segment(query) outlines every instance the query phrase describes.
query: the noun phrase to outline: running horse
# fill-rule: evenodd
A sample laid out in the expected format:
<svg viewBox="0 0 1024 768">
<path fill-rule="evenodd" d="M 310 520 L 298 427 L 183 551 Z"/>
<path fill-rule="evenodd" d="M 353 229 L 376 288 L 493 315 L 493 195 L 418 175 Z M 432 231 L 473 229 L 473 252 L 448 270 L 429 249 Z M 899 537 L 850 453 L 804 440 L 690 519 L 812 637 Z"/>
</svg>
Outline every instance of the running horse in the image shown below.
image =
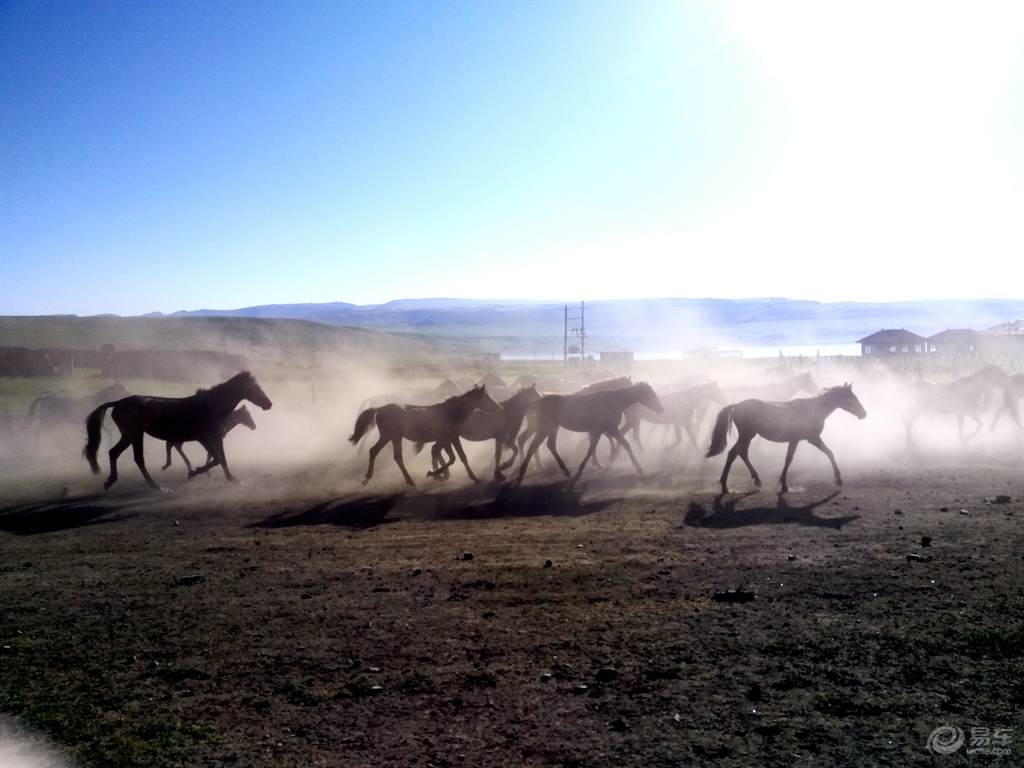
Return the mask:
<svg viewBox="0 0 1024 768">
<path fill-rule="evenodd" d="M 656 414 L 639 404 L 632 406 L 625 411 L 626 422 L 622 431 L 626 434 L 632 434 L 638 446 L 643 449 L 640 436 L 640 421 L 648 421 L 654 424 L 670 426 L 674 429 L 676 439 L 669 449 L 679 445 L 682 441 L 682 432 L 685 431 L 694 447 L 698 445 L 693 424 L 695 413 L 700 406 L 709 401 L 727 406 L 728 401 L 716 382 L 710 382 L 677 392 L 658 395 L 665 410 L 660 414 Z"/>
<path fill-rule="evenodd" d="M 943 384 L 926 381 L 918 381 L 905 385 L 903 392 L 904 400 L 901 417 L 905 427 L 908 450 L 913 447 L 911 433 L 913 425 L 925 410 L 943 414 L 956 414 L 959 440 L 962 447 L 982 429 L 983 423 L 979 413 L 993 391 L 999 389 L 1012 398 L 1012 379 L 996 365 L 988 365 L 968 376 Z M 974 431 L 965 437 L 963 431 L 965 417 L 970 418 L 976 425 Z"/>
<path fill-rule="evenodd" d="M 478 408 L 487 411 L 496 411 L 501 408 L 487 393 L 485 386 L 478 386 L 460 395 L 450 397 L 440 404 L 423 406 L 391 404 L 364 409 L 358 416 L 349 442 L 356 445 L 370 429 L 376 426 L 380 436 L 376 444 L 370 448 L 367 474 L 362 482 L 365 486 L 372 477 L 374 464 L 377 455 L 388 442 L 392 443 L 394 457 L 408 485 L 416 487 L 404 464 L 402 456 L 402 439 L 408 439 L 415 443 L 435 442 L 443 445 L 452 444 L 473 482 L 478 482 L 467 461 L 459 439 L 459 430 L 472 412 Z"/>
<path fill-rule="evenodd" d="M 722 391 L 729 401 L 735 403 L 748 399 L 759 399 L 763 401 L 781 402 L 790 400 L 801 391 L 812 395 L 818 392 L 818 386 L 809 372 L 806 372 L 786 379 L 780 382 L 751 386 L 722 387 Z"/>
<path fill-rule="evenodd" d="M 86 418 L 89 413 L 102 403 L 130 396 L 131 392 L 123 384 L 115 383 L 102 389 L 94 395 L 78 398 L 59 393 L 46 395 L 35 398 L 30 405 L 28 412 L 29 422 L 38 415 L 38 424 L 35 436 L 37 446 L 44 431 L 52 431 L 60 425 L 72 425 L 76 427 Z"/>
<path fill-rule="evenodd" d="M 738 431 L 738 440 L 729 452 L 720 480 L 722 494 L 727 493 L 727 479 L 733 462 L 738 455 L 744 461 L 757 487 L 761 486 L 760 478 L 748 458 L 748 448 L 753 438 L 759 434 L 769 441 L 789 444 L 780 480 L 782 493 L 788 490 L 786 476 L 799 441 L 805 440 L 823 452 L 830 459 L 837 485 L 842 486 L 841 475 L 832 452 L 821 439 L 825 421 L 836 409 L 842 409 L 861 419 L 866 418 L 866 411 L 852 390 L 852 383 L 826 389 L 821 395 L 779 403 L 751 399 L 727 406 L 719 413 L 712 434 L 711 444 L 706 454 L 707 459 L 720 454 L 726 446 L 731 425 L 735 424 Z"/>
<path fill-rule="evenodd" d="M 1024 372 L 1011 375 L 1007 375 L 1005 380 L 1000 387 L 1004 401 L 993 416 L 990 431 L 994 431 L 995 427 L 1004 413 L 1008 414 L 1018 427 L 1024 429 L 1019 415 L 1020 405 L 1024 397 Z"/>
<path fill-rule="evenodd" d="M 499 481 L 505 479 L 502 471 L 512 466 L 519 453 L 516 438 L 529 407 L 541 397 L 534 385 L 520 389 L 511 397 L 499 403 L 499 411 L 474 410 L 463 423 L 459 431 L 459 438 L 475 442 L 495 439 L 495 460 L 494 479 Z M 428 473 L 428 477 L 448 479 L 448 469 L 455 461 L 452 445 L 437 442 L 431 451 L 433 470 Z M 501 463 L 501 454 L 506 447 L 514 452 L 508 461 Z M 448 460 L 444 461 L 441 455 L 442 449 L 448 453 Z M 423 444 L 419 443 L 416 447 L 418 453 Z"/>
<path fill-rule="evenodd" d="M 132 445 L 135 461 L 150 488 L 160 490 L 146 469 L 143 450 L 143 436 L 148 434 L 160 440 L 176 443 L 198 441 L 216 461 L 209 466 L 222 465 L 227 480 L 233 481 L 223 449 L 223 427 L 231 413 L 242 400 L 247 400 L 267 411 L 273 405 L 250 372 L 244 371 L 224 382 L 185 398 L 172 398 L 135 395 L 100 405 L 86 418 L 87 442 L 83 452 L 94 474 L 100 473 L 97 454 L 101 438 L 101 429 L 106 411 L 111 408 L 111 417 L 121 432 L 120 440 L 110 449 L 110 475 L 103 485 L 108 490 L 118 478 L 117 459 L 123 451 Z"/>
<path fill-rule="evenodd" d="M 661 413 L 663 408 L 653 388 L 645 381 L 627 387 L 580 394 L 544 396 L 533 405 L 530 412 L 536 417 L 537 431 L 521 463 L 515 487 L 521 484 L 530 462 L 541 442 L 545 441 L 562 471 L 568 478 L 571 474 L 556 449 L 556 438 L 559 427 L 571 431 L 588 433 L 590 440 L 589 449 L 569 487 L 573 488 L 593 455 L 602 434 L 616 442 L 626 450 L 637 472 L 642 475 L 643 471 L 619 428 L 624 412 L 629 406 L 639 402 L 657 413 Z"/>
<path fill-rule="evenodd" d="M 189 478 L 206 471 L 216 465 L 213 455 L 208 453 L 206 466 L 194 471 L 187 457 L 183 451 L 181 442 L 175 443 L 168 441 L 166 445 L 166 464 L 160 469 L 165 470 L 172 465 L 172 449 L 176 449 L 187 467 Z M 246 406 L 243 406 L 232 411 L 224 422 L 221 432 L 222 439 L 235 427 L 241 425 L 255 431 L 256 425 Z"/>
</svg>

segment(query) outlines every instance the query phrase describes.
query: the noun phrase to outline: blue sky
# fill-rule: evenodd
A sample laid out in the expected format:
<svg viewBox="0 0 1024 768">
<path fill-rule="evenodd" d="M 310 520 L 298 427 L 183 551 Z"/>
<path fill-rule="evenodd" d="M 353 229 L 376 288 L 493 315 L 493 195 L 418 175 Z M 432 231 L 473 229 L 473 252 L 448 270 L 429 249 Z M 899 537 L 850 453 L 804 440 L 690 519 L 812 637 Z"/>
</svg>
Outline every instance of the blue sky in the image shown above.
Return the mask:
<svg viewBox="0 0 1024 768">
<path fill-rule="evenodd" d="M 781 296 L 825 301 L 1024 296 L 1024 3 L 655 3 L 5 2 L 0 4 L 0 314 L 134 314 L 279 303 L 345 301 L 362 304 L 421 297 L 572 299 Z"/>
</svg>

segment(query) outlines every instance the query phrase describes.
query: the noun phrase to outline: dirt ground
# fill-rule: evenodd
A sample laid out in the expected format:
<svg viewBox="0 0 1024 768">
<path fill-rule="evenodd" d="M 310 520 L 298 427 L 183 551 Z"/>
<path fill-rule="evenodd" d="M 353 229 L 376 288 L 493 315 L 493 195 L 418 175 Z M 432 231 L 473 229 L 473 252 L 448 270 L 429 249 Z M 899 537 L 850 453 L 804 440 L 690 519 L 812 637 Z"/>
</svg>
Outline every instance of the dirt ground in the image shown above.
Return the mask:
<svg viewBox="0 0 1024 768">
<path fill-rule="evenodd" d="M 161 476 L 166 492 L 149 493 L 126 453 L 120 482 L 106 494 L 81 463 L 43 477 L 21 477 L 16 459 L 5 459 L 0 526 L 0 711 L 57 739 L 81 765 L 296 766 L 732 766 L 1019 765 L 1024 744 L 1024 454 L 1016 438 L 994 450 L 890 455 L 854 464 L 836 448 L 847 485 L 836 489 L 823 456 L 801 446 L 785 498 L 775 494 L 784 448 L 770 445 L 753 457 L 766 485 L 756 492 L 742 467 L 734 467 L 729 496 L 716 495 L 721 458 L 686 474 L 661 463 L 640 478 L 624 462 L 604 471 L 588 469 L 573 493 L 555 474 L 532 472 L 521 490 L 470 484 L 457 466 L 450 481 L 407 493 L 389 456 L 381 454 L 379 476 L 361 488 L 362 462 L 239 463 L 242 484 L 230 485 L 218 474 L 185 483 L 180 466 Z M 942 725 L 1009 730 L 1011 755 L 930 754 L 928 736 Z"/>
</svg>

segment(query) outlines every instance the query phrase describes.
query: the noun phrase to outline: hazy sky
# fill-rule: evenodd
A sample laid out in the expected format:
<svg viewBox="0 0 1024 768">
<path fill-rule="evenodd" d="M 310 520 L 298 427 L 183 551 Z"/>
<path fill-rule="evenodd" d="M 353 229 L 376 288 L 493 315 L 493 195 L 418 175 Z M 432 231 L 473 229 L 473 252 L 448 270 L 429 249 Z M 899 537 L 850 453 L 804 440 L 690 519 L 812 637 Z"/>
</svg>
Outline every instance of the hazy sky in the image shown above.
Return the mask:
<svg viewBox="0 0 1024 768">
<path fill-rule="evenodd" d="M 0 314 L 125 313 L 341 300 L 361 304 L 416 297 L 574 299 L 779 296 L 827 301 L 976 297 L 1024 298 L 1024 3 L 854 2 L 771 3 L 399 2 L 0 2 Z"/>
</svg>

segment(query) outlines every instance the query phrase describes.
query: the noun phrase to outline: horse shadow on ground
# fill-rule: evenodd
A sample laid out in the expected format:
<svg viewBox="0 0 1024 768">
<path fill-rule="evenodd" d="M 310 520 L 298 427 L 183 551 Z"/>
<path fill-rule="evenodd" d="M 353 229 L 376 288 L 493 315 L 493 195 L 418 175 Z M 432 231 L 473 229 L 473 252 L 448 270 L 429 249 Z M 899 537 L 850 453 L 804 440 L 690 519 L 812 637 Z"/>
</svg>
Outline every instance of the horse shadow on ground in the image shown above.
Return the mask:
<svg viewBox="0 0 1024 768">
<path fill-rule="evenodd" d="M 840 530 L 843 526 L 859 518 L 859 514 L 833 518 L 818 517 L 813 513 L 816 508 L 832 500 L 842 492 L 835 491 L 819 501 L 800 506 L 791 506 L 782 493 L 778 493 L 776 506 L 758 506 L 737 510 L 738 505 L 749 496 L 756 495 L 758 490 L 737 495 L 719 493 L 713 500 L 710 515 L 703 505 L 695 501 L 691 502 L 683 521 L 685 526 L 719 529 L 728 529 L 754 525 L 777 524 L 791 524 Z M 726 500 L 727 495 L 733 497 Z"/>
<path fill-rule="evenodd" d="M 547 485 L 512 488 L 493 482 L 450 491 L 415 494 L 396 494 L 380 497 L 344 497 L 319 503 L 303 512 L 282 511 L 250 525 L 255 528 L 278 528 L 319 525 L 332 525 L 355 529 L 364 529 L 405 519 L 434 520 L 468 520 L 542 516 L 578 517 L 595 513 L 608 506 L 612 501 L 582 501 L 582 493 L 568 490 L 568 481 Z"/>
<path fill-rule="evenodd" d="M 292 510 L 286 510 L 273 514 L 261 521 L 250 524 L 248 528 L 285 528 L 302 526 L 331 525 L 359 530 L 373 527 L 396 520 L 384 520 L 404 498 L 400 493 L 383 497 L 344 497 L 321 502 L 304 511 L 296 513 Z"/>
<path fill-rule="evenodd" d="M 127 499 L 123 496 L 112 498 L 108 495 L 98 494 L 65 499 L 52 500 L 0 509 L 0 530 L 20 535 L 30 535 L 55 532 L 93 525 L 117 522 L 138 516 L 139 508 L 158 501 L 158 497 L 148 492 L 142 494 L 133 494 Z"/>
</svg>

